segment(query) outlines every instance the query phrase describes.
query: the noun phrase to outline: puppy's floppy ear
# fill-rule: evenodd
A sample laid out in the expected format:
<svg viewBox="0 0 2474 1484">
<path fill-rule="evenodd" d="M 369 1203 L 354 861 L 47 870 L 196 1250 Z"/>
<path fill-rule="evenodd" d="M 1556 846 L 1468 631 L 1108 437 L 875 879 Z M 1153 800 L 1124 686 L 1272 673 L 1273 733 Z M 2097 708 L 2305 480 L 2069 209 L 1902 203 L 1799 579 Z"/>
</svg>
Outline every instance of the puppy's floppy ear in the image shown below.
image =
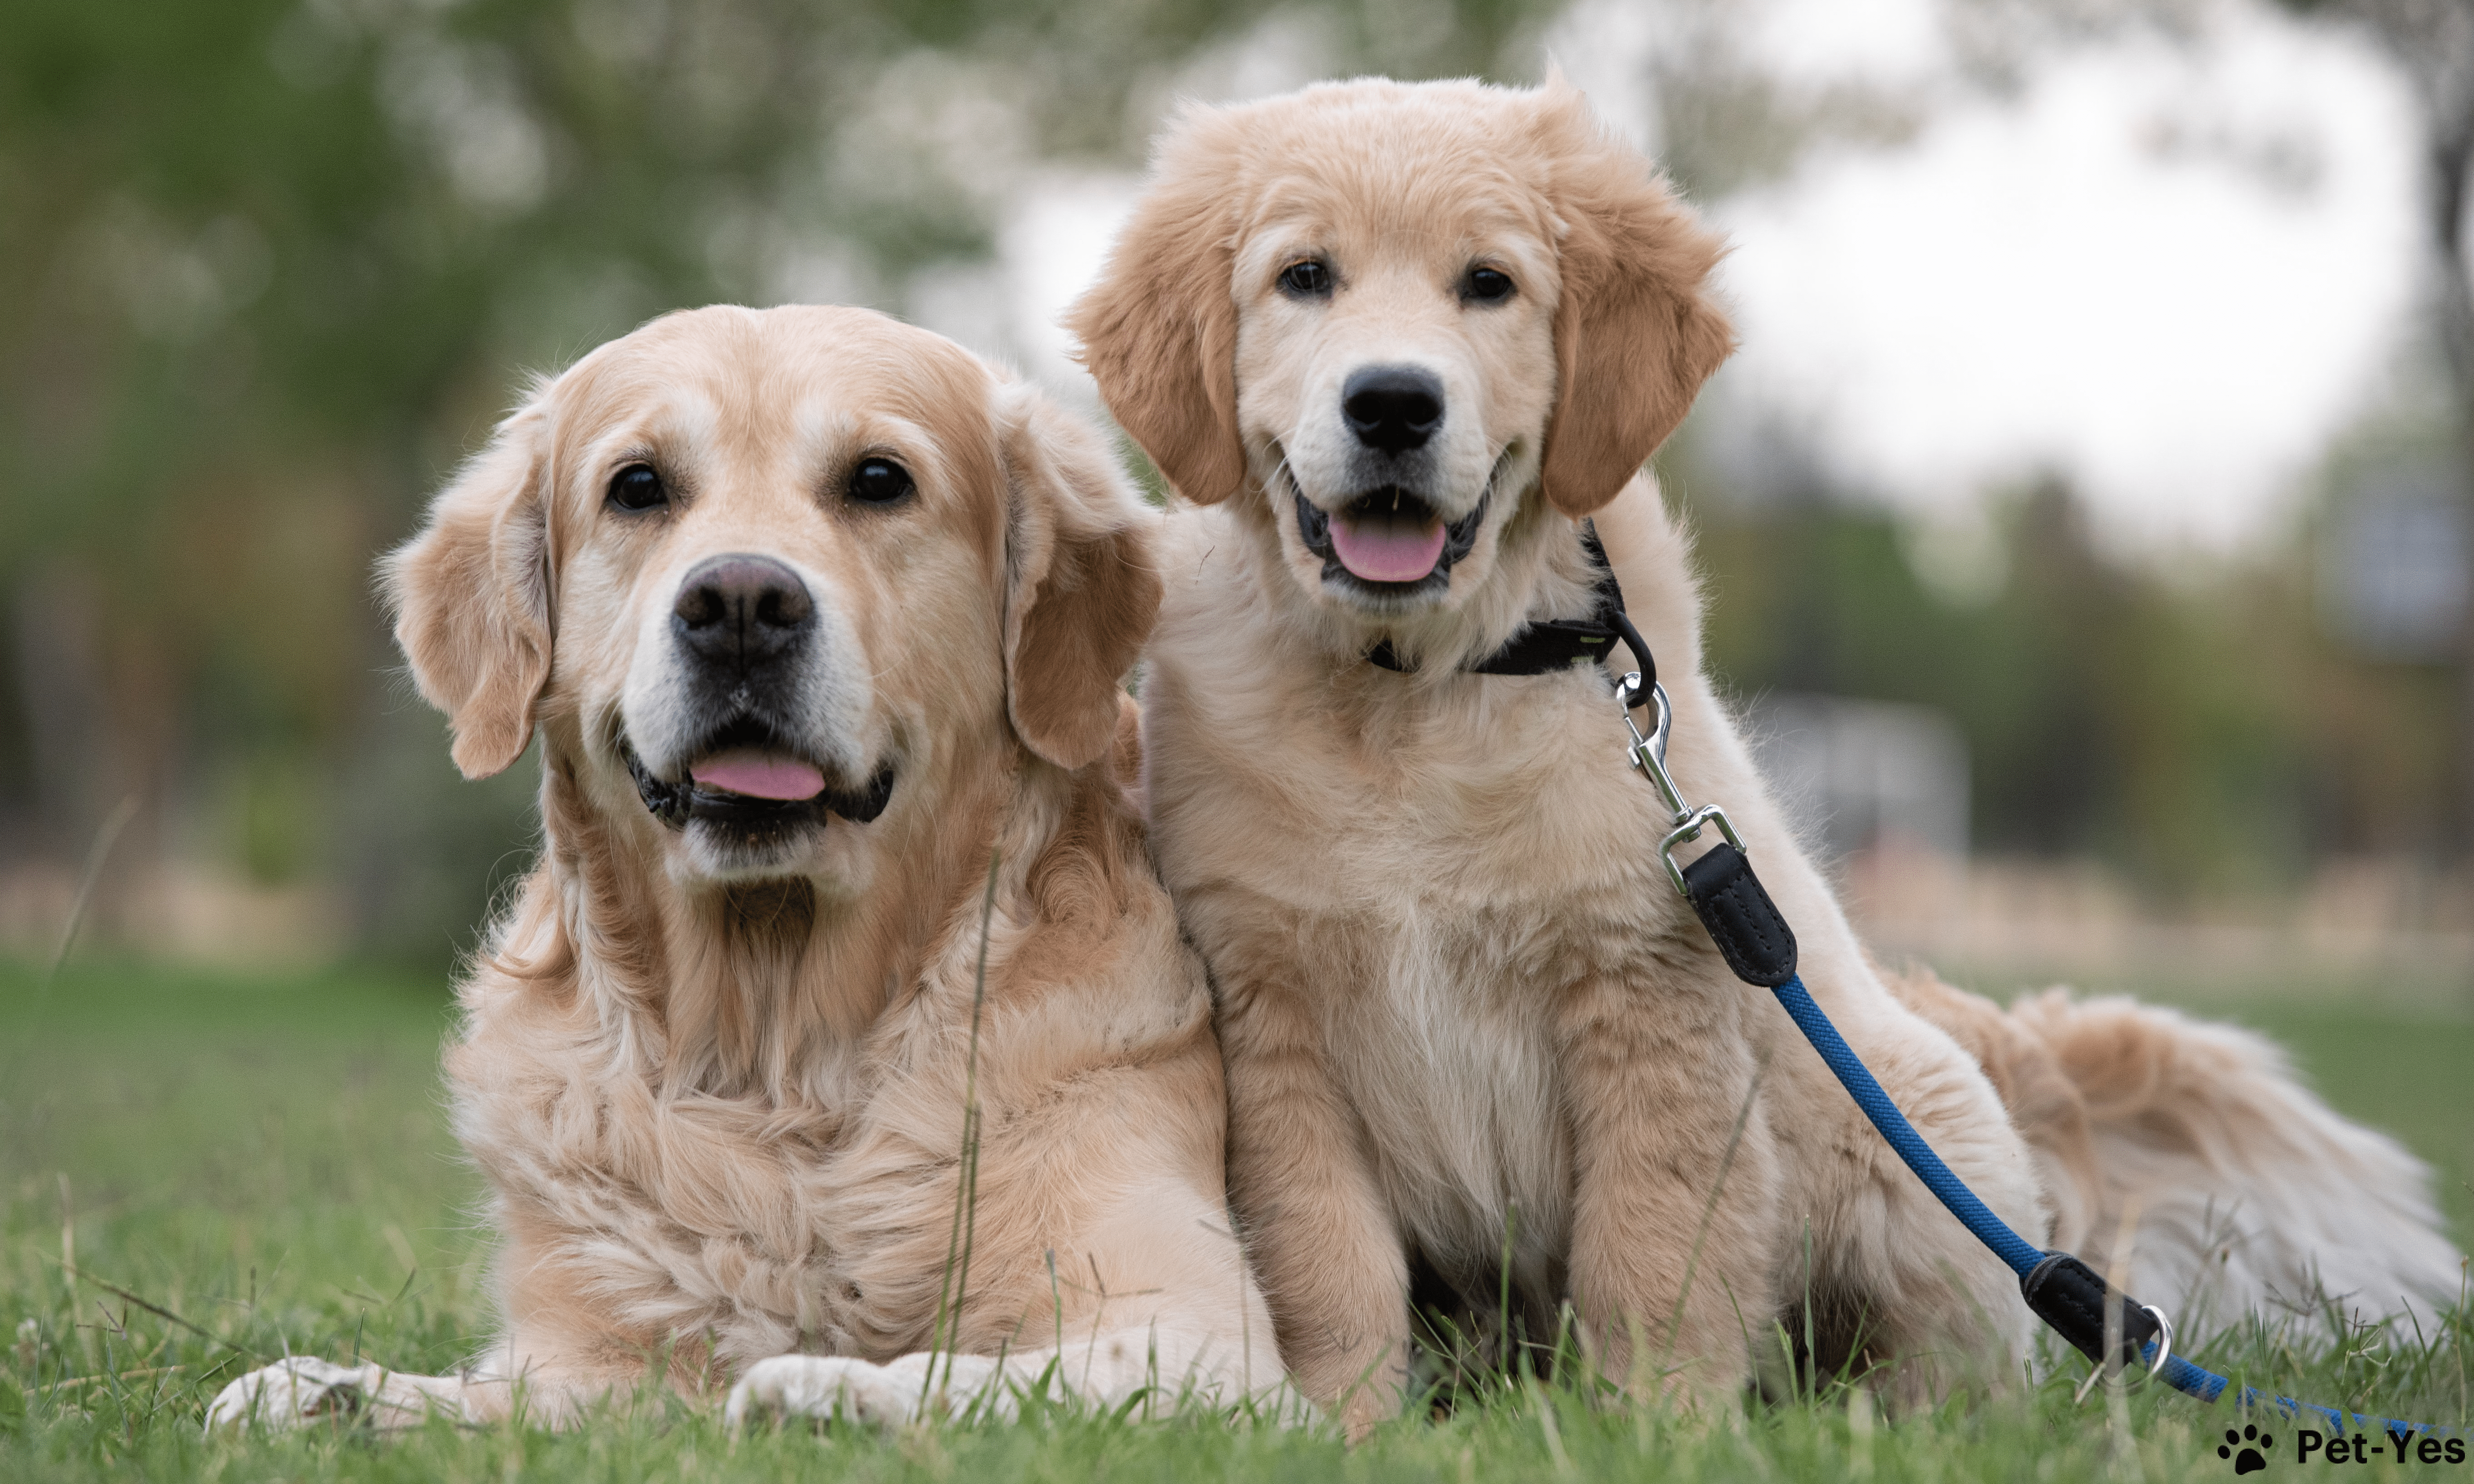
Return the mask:
<svg viewBox="0 0 2474 1484">
<path fill-rule="evenodd" d="M 1134 663 L 1156 617 L 1162 595 L 1153 528 L 1159 518 L 1137 499 L 1099 434 L 1025 385 L 1001 386 L 996 407 L 1010 494 L 1006 552 L 1007 586 L 1004 634 L 1007 713 L 1019 737 L 1031 752 L 1064 769 L 1079 769 L 1105 754 L 1119 727 L 1120 680 Z"/>
<path fill-rule="evenodd" d="M 549 673 L 552 643 L 546 571 L 547 415 L 538 400 L 502 422 L 488 444 L 434 500 L 422 532 L 381 561 L 381 585 L 397 615 L 395 633 L 424 698 L 450 718 L 453 761 L 468 778 L 498 774 L 521 755 L 532 737 L 535 705 Z"/>
<path fill-rule="evenodd" d="M 1723 248 L 1642 157 L 1597 119 L 1578 90 L 1557 77 L 1540 92 L 1539 141 L 1553 176 L 1548 195 L 1566 230 L 1559 247 L 1563 286 L 1552 325 L 1559 364 L 1558 400 L 1544 446 L 1542 483 L 1548 502 L 1568 515 L 1582 516 L 1610 502 L 1686 416 L 1703 384 L 1734 347 L 1732 328 L 1707 292 L 1707 279 Z"/>
<path fill-rule="evenodd" d="M 1247 465 L 1236 419 L 1232 190 L 1238 158 L 1233 128 L 1220 111 L 1195 107 L 1176 121 L 1156 154 L 1152 183 L 1121 234 L 1096 285 L 1070 309 L 1064 320 L 1111 413 L 1182 496 L 1199 504 L 1216 503 L 1241 488 Z"/>
</svg>

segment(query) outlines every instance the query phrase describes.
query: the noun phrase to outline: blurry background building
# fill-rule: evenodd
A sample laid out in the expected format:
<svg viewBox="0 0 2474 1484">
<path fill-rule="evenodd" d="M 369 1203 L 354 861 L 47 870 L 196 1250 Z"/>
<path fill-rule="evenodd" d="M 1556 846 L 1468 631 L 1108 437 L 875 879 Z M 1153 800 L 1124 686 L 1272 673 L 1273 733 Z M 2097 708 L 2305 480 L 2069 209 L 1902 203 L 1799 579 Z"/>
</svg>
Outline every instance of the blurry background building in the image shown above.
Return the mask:
<svg viewBox="0 0 2474 1484">
<path fill-rule="evenodd" d="M 1806 829 L 1807 846 L 1822 863 L 1836 866 L 1867 851 L 1923 852 L 1960 865 L 1969 855 L 1969 769 L 1965 736 L 1948 714 L 1936 708 L 1825 695 L 1775 693 L 1758 698 L 1744 714 L 1757 760 L 1781 802 Z"/>
<path fill-rule="evenodd" d="M 99 946 L 263 964 L 372 954 L 443 963 L 530 853 L 528 765 L 481 785 L 454 777 L 439 719 L 410 696 L 369 592 L 370 565 L 526 382 L 663 309 L 715 300 L 870 303 L 942 330 L 1089 401 L 1055 316 L 1091 276 L 1138 183 L 1145 140 L 1179 99 L 1234 100 L 1363 71 L 1533 82 L 1559 63 L 1734 240 L 1723 275 L 1745 343 L 1661 465 L 1703 548 L 1711 661 L 1879 942 L 2004 970 L 2100 973 L 2128 956 L 2474 969 L 2474 682 L 2466 479 L 2474 332 L 2462 235 L 2474 138 L 2474 7 L 2458 0 L 19 0 L 0 10 L 0 951 L 46 952 L 105 822 L 134 800 L 93 896 Z"/>
</svg>

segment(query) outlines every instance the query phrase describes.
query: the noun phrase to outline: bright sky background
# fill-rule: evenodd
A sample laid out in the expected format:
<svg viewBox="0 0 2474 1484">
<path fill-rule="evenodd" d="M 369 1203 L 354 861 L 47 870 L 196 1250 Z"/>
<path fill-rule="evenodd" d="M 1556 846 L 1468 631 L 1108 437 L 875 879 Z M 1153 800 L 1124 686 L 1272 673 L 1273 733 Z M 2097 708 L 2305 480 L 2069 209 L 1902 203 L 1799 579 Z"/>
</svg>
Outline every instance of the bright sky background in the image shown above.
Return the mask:
<svg viewBox="0 0 2474 1484">
<path fill-rule="evenodd" d="M 1736 245 L 1722 273 L 1744 343 L 1708 402 L 1722 428 L 1797 428 L 1838 478 L 1935 522 L 1962 518 L 1986 486 L 2049 467 L 2075 479 L 2116 545 L 2234 547 L 2276 531 L 2328 441 L 2393 395 L 2420 283 L 2413 116 L 2401 79 L 2367 44 L 2248 0 L 2215 0 L 2192 41 L 2141 36 L 2061 49 L 2026 64 L 2017 91 L 1998 96 L 1964 82 L 1949 57 L 1933 0 L 1745 0 L 1717 12 L 1745 60 L 1787 83 L 1872 84 L 1920 106 L 1928 121 L 1910 144 L 1882 148 L 1823 145 L 1783 180 L 1703 204 Z M 1094 274 L 1138 183 L 1132 176 L 1031 174 L 1013 198 L 993 269 L 913 298 L 920 318 L 1064 388 L 1079 384 L 1055 319 Z M 1585 0 L 1548 32 L 1545 45 L 1613 119 L 1654 150 L 1646 69 L 1690 1 Z M 1314 39 L 1276 20 L 1245 42 L 1198 61 L 1179 90 L 1213 99 L 1264 95 L 1313 80 Z"/>
</svg>

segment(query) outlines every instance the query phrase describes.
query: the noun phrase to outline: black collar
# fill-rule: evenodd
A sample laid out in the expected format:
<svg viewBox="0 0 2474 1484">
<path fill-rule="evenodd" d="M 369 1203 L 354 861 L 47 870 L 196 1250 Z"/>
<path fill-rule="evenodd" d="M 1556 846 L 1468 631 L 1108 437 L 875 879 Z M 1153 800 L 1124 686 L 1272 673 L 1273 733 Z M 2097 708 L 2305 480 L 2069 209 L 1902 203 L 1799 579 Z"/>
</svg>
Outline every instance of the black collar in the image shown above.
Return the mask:
<svg viewBox="0 0 2474 1484">
<path fill-rule="evenodd" d="M 1603 660 L 1622 635 L 1618 621 L 1624 610 L 1621 592 L 1591 524 L 1585 521 L 1581 529 L 1585 553 L 1597 575 L 1592 590 L 1592 611 L 1588 618 L 1548 620 L 1525 626 L 1494 652 L 1463 667 L 1463 673 L 1521 676 L 1557 672 L 1580 663 Z M 1388 639 L 1379 642 L 1365 657 L 1371 663 L 1394 672 L 1413 673 L 1414 667 L 1398 659 Z"/>
</svg>

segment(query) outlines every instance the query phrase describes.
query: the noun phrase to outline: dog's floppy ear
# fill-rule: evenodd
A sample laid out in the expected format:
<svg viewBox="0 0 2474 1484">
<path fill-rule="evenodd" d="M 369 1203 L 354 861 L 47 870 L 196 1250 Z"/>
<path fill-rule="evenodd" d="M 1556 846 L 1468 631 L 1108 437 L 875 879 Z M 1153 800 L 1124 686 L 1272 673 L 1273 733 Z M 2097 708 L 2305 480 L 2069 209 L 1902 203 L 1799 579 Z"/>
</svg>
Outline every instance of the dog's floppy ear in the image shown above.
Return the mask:
<svg viewBox="0 0 2474 1484">
<path fill-rule="evenodd" d="M 1138 501 L 1099 434 L 1025 385 L 1001 387 L 997 409 L 1010 495 L 1006 552 L 1007 587 L 1004 634 L 1007 713 L 1019 737 L 1032 753 L 1065 769 L 1079 769 L 1105 754 L 1119 727 L 1120 680 L 1133 665 L 1156 617 L 1162 595 L 1152 531 L 1158 517 Z"/>
<path fill-rule="evenodd" d="M 1199 504 L 1217 503 L 1241 488 L 1247 464 L 1236 419 L 1232 185 L 1237 164 L 1230 125 L 1215 110 L 1196 108 L 1177 121 L 1156 154 L 1151 185 L 1114 246 L 1099 281 L 1069 310 L 1064 322 L 1112 415 L 1182 496 Z"/>
<path fill-rule="evenodd" d="M 451 757 L 466 778 L 485 778 L 503 770 L 524 752 L 533 732 L 535 705 L 549 673 L 552 643 L 546 555 L 547 415 L 538 400 L 500 423 L 490 443 L 433 501 L 424 530 L 381 562 L 381 584 L 397 616 L 395 634 L 424 698 L 449 716 L 453 736 Z"/>
<path fill-rule="evenodd" d="M 1565 229 L 1560 247 L 1562 289 L 1553 323 L 1559 372 L 1558 400 L 1544 446 L 1542 483 L 1548 502 L 1566 515 L 1582 516 L 1610 502 L 1684 419 L 1702 386 L 1734 348 L 1733 329 L 1708 294 L 1707 279 L 1721 251 L 1720 240 L 1703 227 L 1648 162 L 1597 119 L 1578 90 L 1557 78 L 1540 92 L 1539 139 L 1553 174 L 1548 195 Z"/>
</svg>

